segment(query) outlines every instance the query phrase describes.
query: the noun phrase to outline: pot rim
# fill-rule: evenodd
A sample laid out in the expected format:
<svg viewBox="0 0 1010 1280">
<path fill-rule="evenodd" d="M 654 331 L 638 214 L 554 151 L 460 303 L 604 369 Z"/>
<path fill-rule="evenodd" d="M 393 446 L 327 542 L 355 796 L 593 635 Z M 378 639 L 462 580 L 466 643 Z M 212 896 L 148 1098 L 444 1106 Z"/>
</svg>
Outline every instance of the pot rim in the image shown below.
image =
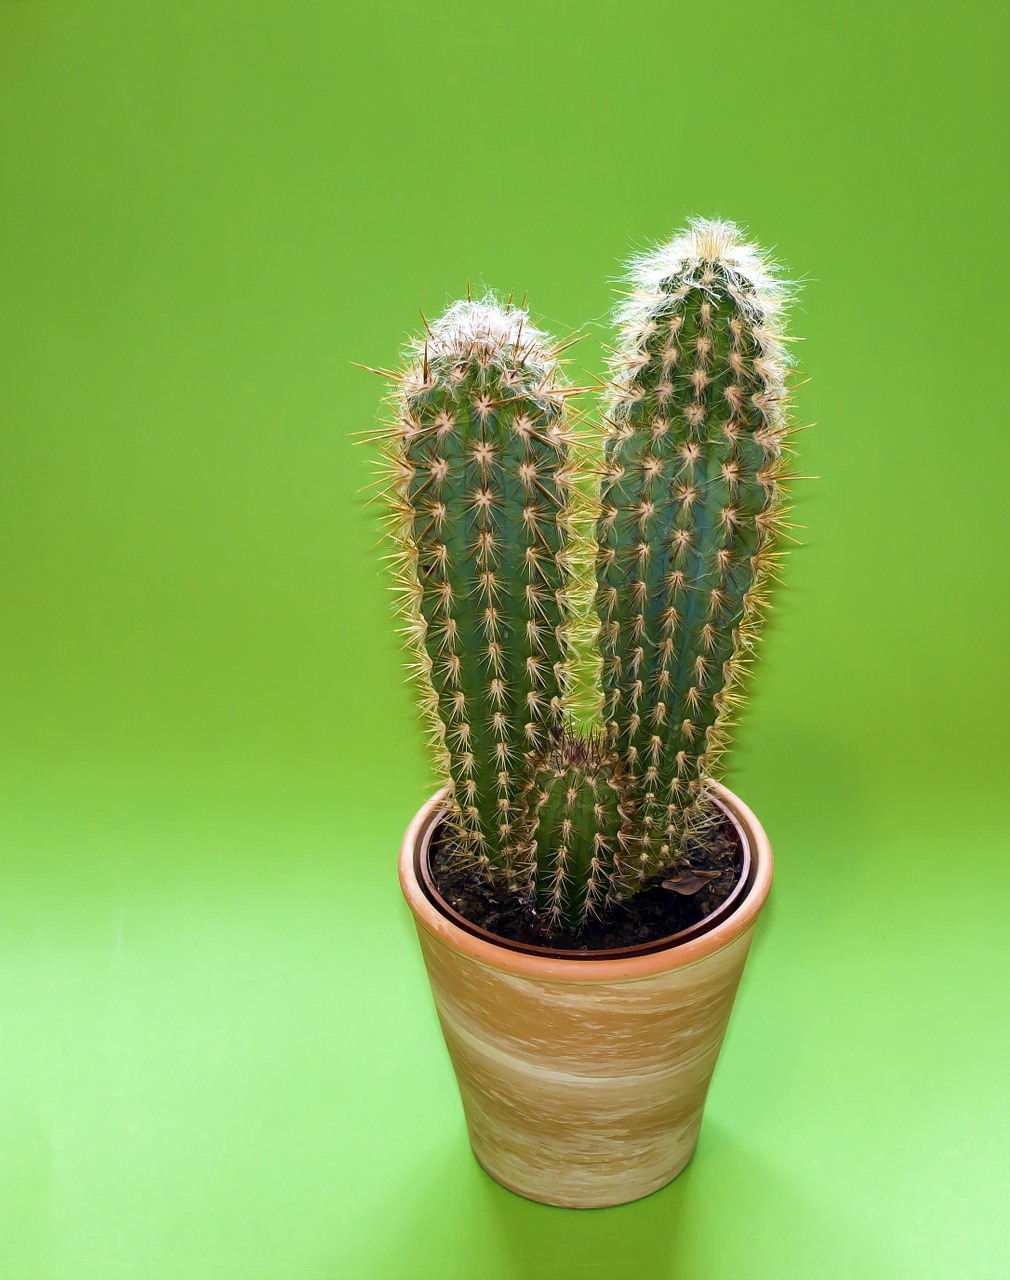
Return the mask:
<svg viewBox="0 0 1010 1280">
<path fill-rule="evenodd" d="M 429 856 L 434 836 L 447 810 L 443 807 L 435 811 L 421 827 L 415 858 L 415 875 L 419 875 L 424 892 L 439 910 L 461 929 L 497 945 L 527 953 L 555 958 L 597 960 L 618 959 L 660 950 L 685 942 L 714 928 L 718 921 L 731 913 L 751 885 L 754 870 L 747 833 L 735 815 L 727 808 L 718 795 L 713 795 L 714 804 L 721 814 L 731 822 L 739 842 L 738 872 L 732 890 L 716 908 L 697 922 L 676 932 L 643 943 L 604 949 L 586 949 L 555 947 L 526 943 L 501 936 L 467 919 L 450 905 L 439 891 L 429 866 Z"/>
<path fill-rule="evenodd" d="M 722 784 L 711 783 L 712 793 L 743 834 L 745 846 L 749 846 L 752 864 L 750 880 L 734 909 L 699 936 L 662 945 L 643 954 L 621 949 L 612 959 L 587 957 L 573 954 L 526 951 L 480 936 L 457 925 L 429 899 L 416 872 L 423 838 L 434 825 L 446 794 L 443 788 L 425 803 L 410 822 L 400 846 L 399 873 L 401 889 L 418 926 L 448 947 L 496 970 L 518 976 L 565 982 L 602 982 L 642 978 L 695 963 L 730 944 L 752 925 L 767 897 L 773 875 L 773 858 L 768 838 L 753 812 Z"/>
</svg>

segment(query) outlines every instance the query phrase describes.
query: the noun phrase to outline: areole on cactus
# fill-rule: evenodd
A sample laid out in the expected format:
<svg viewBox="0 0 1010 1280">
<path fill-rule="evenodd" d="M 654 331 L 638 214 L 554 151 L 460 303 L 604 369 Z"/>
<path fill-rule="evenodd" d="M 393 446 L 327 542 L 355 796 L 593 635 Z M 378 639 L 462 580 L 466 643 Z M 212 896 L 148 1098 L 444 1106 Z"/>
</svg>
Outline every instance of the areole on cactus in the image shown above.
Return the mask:
<svg viewBox="0 0 1010 1280">
<path fill-rule="evenodd" d="M 716 767 L 763 612 L 782 519 L 787 416 L 782 315 L 786 292 L 763 257 L 728 223 L 697 220 L 671 242 L 633 264 L 596 455 L 571 426 L 559 349 L 520 309 L 488 299 L 456 302 L 412 345 L 393 391 L 395 418 L 385 438 L 398 585 L 436 762 L 449 792 L 448 814 L 457 851 L 519 890 L 561 930 L 573 931 L 677 862 L 685 842 L 707 815 L 706 784 Z M 596 716 L 574 715 L 586 685 L 587 651 L 598 682 Z"/>
</svg>

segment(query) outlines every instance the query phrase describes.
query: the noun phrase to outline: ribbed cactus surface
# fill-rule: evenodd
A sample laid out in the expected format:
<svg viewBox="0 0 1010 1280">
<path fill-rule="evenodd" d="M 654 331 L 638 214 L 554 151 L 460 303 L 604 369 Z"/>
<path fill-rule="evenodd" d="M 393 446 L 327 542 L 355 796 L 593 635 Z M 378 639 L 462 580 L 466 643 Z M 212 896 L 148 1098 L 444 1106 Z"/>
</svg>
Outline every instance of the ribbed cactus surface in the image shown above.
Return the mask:
<svg viewBox="0 0 1010 1280">
<path fill-rule="evenodd" d="M 736 681 L 750 648 L 782 503 L 785 359 L 779 326 L 783 292 L 760 257 L 730 224 L 698 221 L 669 244 L 638 261 L 633 271 L 630 296 L 620 316 L 621 342 L 613 366 L 598 533 L 597 569 L 605 709 L 619 751 L 633 779 L 644 837 L 639 858 L 642 877 L 674 860 L 685 832 L 702 812 L 704 783 L 723 744 Z"/>
<path fill-rule="evenodd" d="M 407 587 L 410 627 L 427 689 L 429 720 L 457 806 L 459 833 L 472 855 L 511 874 L 514 857 L 515 821 L 523 787 L 525 755 L 546 743 L 548 729 L 560 724 L 566 642 L 570 480 L 566 470 L 571 442 L 565 426 L 565 393 L 556 359 L 523 311 L 485 301 L 455 303 L 418 344 L 398 386 L 398 418 L 392 448 L 401 550 L 401 583 Z"/>
<path fill-rule="evenodd" d="M 632 853 L 630 798 L 620 762 L 603 735 L 581 736 L 565 734 L 531 761 L 523 814 L 523 846 L 527 882 L 532 885 L 537 911 L 568 931 L 577 932 L 591 916 L 598 915 L 605 903 L 621 898 L 635 881 L 636 865 Z"/>
<path fill-rule="evenodd" d="M 706 785 L 716 768 L 763 611 L 784 511 L 787 364 L 781 325 L 786 293 L 765 259 L 727 222 L 698 221 L 633 267 L 609 384 L 594 532 L 593 481 L 568 423 L 558 348 L 519 309 L 490 300 L 457 302 L 414 343 L 394 386 L 395 419 L 384 435 L 393 501 L 397 570 L 422 699 L 450 803 L 458 851 L 527 894 L 558 927 L 571 932 L 676 862 L 686 839 L 707 814 Z"/>
</svg>

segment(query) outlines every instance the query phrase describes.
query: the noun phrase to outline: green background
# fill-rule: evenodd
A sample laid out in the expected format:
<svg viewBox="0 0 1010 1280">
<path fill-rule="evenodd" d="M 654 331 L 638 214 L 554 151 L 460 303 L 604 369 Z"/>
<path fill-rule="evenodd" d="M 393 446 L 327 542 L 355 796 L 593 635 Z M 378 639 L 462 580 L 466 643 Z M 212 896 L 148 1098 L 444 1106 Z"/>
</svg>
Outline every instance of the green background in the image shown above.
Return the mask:
<svg viewBox="0 0 1010 1280">
<path fill-rule="evenodd" d="M 1010 1167 L 1006 592 L 1007 517 L 1005 31 L 996 4 L 602 4 L 46 3 L 0 3 L 0 1276 L 4 1280 L 444 1280 L 782 1277 L 942 1279 L 1010 1276 Z M 388 364 L 407 331 L 472 284 L 520 291 L 554 331 L 586 327 L 572 376 L 600 375 L 618 264 L 698 212 L 740 219 L 806 283 L 796 313 L 802 423 L 802 532 L 728 779 L 767 825 L 779 872 L 714 1083 L 696 1159 L 676 1183 L 637 1206 L 581 1214 L 531 1205 L 498 1188 L 475 1166 L 394 867 L 400 832 L 431 786 L 396 650 L 363 487 L 369 460 L 348 436 L 375 423 L 381 384 L 349 363 Z"/>
</svg>

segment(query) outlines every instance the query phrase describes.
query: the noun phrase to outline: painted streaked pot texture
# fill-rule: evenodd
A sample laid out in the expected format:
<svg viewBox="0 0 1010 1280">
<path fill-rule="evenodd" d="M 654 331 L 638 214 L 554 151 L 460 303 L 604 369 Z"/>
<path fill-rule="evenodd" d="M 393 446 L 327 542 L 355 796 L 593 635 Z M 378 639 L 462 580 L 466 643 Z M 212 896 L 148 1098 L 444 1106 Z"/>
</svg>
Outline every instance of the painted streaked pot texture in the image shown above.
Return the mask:
<svg viewBox="0 0 1010 1280">
<path fill-rule="evenodd" d="M 736 910 L 704 935 L 661 950 L 622 958 L 585 960 L 528 954 L 475 937 L 449 920 L 423 893 L 417 874 L 418 859 L 438 816 L 442 798 L 438 794 L 419 811 L 405 834 L 400 857 L 401 887 L 413 913 L 438 1015 L 460 1088 L 471 1144 L 477 1160 L 496 1181 L 521 1195 L 546 1204 L 584 1208 L 614 1205 L 644 1197 L 672 1180 L 690 1160 L 697 1140 L 705 1099 L 757 920 L 772 881 L 772 857 L 768 840 L 752 812 L 728 790 L 713 783 L 714 794 L 749 845 L 753 866 L 751 884 Z"/>
</svg>

